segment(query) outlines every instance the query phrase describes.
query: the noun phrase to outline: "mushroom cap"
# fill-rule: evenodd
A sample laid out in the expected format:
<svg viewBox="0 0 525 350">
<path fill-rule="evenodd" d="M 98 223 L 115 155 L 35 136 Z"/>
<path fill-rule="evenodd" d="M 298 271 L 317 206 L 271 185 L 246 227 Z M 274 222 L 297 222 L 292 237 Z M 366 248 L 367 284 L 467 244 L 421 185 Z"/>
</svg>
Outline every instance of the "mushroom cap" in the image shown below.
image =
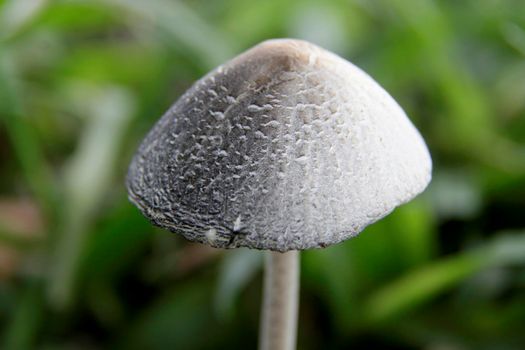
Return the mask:
<svg viewBox="0 0 525 350">
<path fill-rule="evenodd" d="M 397 206 L 408 201 L 425 189 L 431 178 L 431 158 L 423 139 L 394 99 L 369 76 L 351 63 L 332 53 L 305 41 L 286 39 L 278 39 L 263 42 L 217 68 L 195 83 L 159 120 L 141 144 L 131 163 L 127 178 L 127 185 L 130 199 L 154 224 L 181 234 L 188 239 L 221 248 L 245 247 L 278 251 L 298 250 L 328 246 L 355 236 L 367 226 L 388 214 Z"/>
</svg>

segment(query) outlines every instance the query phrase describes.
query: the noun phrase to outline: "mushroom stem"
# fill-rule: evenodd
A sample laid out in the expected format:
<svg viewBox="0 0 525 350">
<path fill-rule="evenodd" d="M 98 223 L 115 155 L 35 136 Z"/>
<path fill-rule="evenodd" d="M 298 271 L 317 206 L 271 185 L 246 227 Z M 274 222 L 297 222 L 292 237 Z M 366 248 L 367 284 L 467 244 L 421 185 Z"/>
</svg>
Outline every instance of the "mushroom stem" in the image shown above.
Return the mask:
<svg viewBox="0 0 525 350">
<path fill-rule="evenodd" d="M 265 258 L 264 292 L 261 316 L 261 322 L 259 346 L 259 350 L 291 350 L 295 348 L 296 340 L 299 291 L 299 251 L 291 251 L 283 253 L 268 251 Z"/>
</svg>

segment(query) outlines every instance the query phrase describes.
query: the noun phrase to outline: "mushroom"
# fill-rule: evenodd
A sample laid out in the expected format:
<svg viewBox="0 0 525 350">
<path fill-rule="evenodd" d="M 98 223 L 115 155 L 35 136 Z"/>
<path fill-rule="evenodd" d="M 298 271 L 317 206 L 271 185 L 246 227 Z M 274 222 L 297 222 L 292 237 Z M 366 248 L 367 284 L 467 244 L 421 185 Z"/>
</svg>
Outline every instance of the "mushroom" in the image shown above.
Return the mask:
<svg viewBox="0 0 525 350">
<path fill-rule="evenodd" d="M 423 139 L 394 99 L 368 75 L 348 61 L 311 43 L 289 39 L 277 39 L 263 42 L 220 66 L 195 83 L 163 116 L 144 139 L 132 161 L 127 178 L 128 197 L 154 224 L 180 234 L 189 240 L 220 248 L 248 247 L 267 251 L 260 349 L 290 349 L 295 348 L 299 281 L 299 250 L 327 247 L 355 236 L 367 226 L 383 217 L 424 190 L 431 178 L 431 159 Z"/>
</svg>

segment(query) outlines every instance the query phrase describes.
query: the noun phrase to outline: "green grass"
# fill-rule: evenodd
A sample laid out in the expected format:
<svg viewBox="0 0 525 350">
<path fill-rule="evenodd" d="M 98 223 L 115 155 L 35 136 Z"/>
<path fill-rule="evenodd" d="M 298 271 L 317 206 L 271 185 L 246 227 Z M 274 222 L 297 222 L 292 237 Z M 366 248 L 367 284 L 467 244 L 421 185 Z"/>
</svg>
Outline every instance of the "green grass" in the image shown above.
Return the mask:
<svg viewBox="0 0 525 350">
<path fill-rule="evenodd" d="M 398 348 L 524 349 L 525 312 L 525 2 L 518 0 L 416 1 L 331 1 L 223 0 L 215 1 L 135 0 L 59 1 L 0 0 L 0 209 L 0 267 L 0 347 L 7 349 L 131 348 L 236 349 L 253 348 L 257 340 L 261 279 L 259 256 L 254 252 L 209 251 L 151 226 L 127 200 L 123 181 L 131 156 L 148 129 L 187 88 L 210 69 L 264 39 L 291 36 L 311 40 L 347 58 L 367 71 L 397 99 L 426 139 L 434 160 L 434 181 L 422 196 L 370 227 L 357 238 L 323 250 L 303 253 L 299 349 L 367 347 Z M 34 223 L 19 199 L 37 211 L 39 218 Z"/>
</svg>

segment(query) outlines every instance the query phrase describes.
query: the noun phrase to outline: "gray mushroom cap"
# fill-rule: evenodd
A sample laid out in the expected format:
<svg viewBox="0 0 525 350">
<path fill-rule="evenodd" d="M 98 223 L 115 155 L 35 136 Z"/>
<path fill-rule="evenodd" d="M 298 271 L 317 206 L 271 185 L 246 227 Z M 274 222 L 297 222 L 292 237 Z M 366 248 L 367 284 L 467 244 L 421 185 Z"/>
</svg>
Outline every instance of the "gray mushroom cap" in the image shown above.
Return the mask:
<svg viewBox="0 0 525 350">
<path fill-rule="evenodd" d="M 193 85 L 163 116 L 144 139 L 132 161 L 127 178 L 127 185 L 130 199 L 154 224 L 181 234 L 188 239 L 221 248 L 246 247 L 279 251 L 298 250 L 328 246 L 355 236 L 368 225 L 383 217 L 424 190 L 431 178 L 431 159 L 423 139 L 399 106 L 384 89 L 359 68 L 338 56 L 308 42 L 288 39 L 280 39 L 263 42 L 214 70 Z"/>
</svg>

